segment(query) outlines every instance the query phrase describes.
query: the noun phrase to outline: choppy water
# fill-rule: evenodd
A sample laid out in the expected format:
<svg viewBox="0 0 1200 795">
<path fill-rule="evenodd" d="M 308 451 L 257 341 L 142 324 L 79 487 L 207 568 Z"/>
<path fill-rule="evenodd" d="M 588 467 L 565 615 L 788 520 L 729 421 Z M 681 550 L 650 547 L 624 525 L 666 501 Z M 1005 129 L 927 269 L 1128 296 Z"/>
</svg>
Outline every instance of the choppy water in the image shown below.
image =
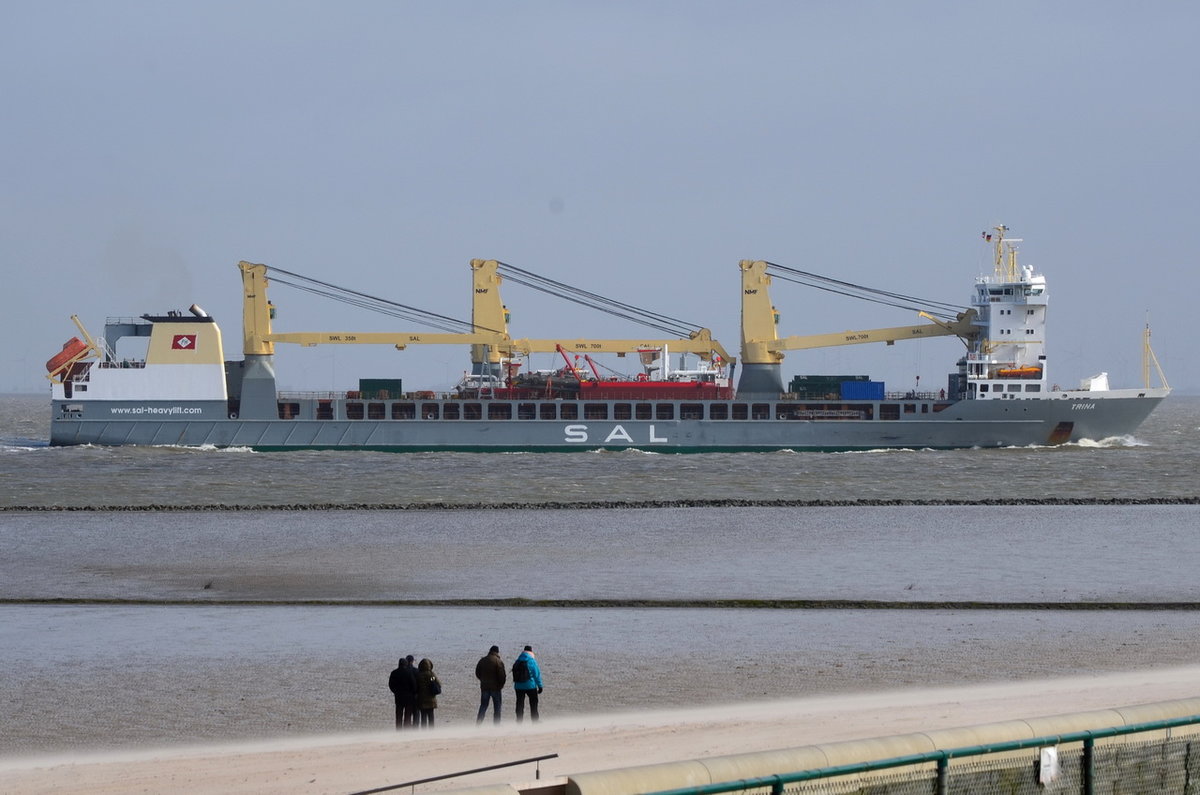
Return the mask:
<svg viewBox="0 0 1200 795">
<path fill-rule="evenodd" d="M 48 410 L 42 397 L 0 397 L 0 505 L 61 505 L 369 503 L 484 503 L 683 499 L 956 499 L 1070 497 L 1092 498 L 1197 496 L 1196 472 L 1200 470 L 1200 398 L 1171 397 L 1162 404 L 1134 436 L 1081 445 L 990 450 L 674 455 L 631 451 L 556 454 L 374 453 L 347 451 L 308 451 L 281 453 L 173 448 L 47 448 Z"/>
<path fill-rule="evenodd" d="M 1200 610 L 880 610 L 304 605 L 305 600 L 450 599 L 833 599 L 920 602 L 1200 602 L 1194 569 L 1200 558 L 1200 507 L 1193 505 L 663 508 L 404 511 L 0 511 L 0 754 L 385 728 L 392 718 L 386 676 L 401 652 L 432 657 L 447 687 L 437 714 L 440 725 L 471 724 L 477 699 L 473 662 L 494 642 L 509 661 L 524 643 L 536 645 L 546 674 L 545 716 L 894 687 L 1075 674 L 1194 663 L 1200 653 Z M 1135 437 L 1086 446 L 979 451 L 685 456 L 630 453 L 543 455 L 273 453 L 155 448 L 47 448 L 41 399 L 0 398 L 0 506 L 257 505 L 296 503 L 478 504 L 681 499 L 974 499 L 1195 497 L 1200 399 L 1169 399 Z M 107 599 L 194 601 L 195 605 L 98 603 Z M 34 603 L 61 598 L 92 600 L 90 604 Z"/>
</svg>

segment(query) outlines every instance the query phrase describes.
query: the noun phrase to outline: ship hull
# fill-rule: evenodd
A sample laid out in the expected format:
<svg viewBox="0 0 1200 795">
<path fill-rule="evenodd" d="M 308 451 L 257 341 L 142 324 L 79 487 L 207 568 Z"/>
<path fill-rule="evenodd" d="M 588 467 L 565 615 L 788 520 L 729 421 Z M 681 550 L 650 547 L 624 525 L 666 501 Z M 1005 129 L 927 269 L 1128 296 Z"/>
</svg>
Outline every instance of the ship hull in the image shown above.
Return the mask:
<svg viewBox="0 0 1200 795">
<path fill-rule="evenodd" d="M 288 418 L 259 419 L 233 416 L 222 401 L 177 402 L 53 401 L 50 444 L 55 445 L 155 445 L 241 447 L 257 450 L 352 449 L 406 452 L 443 451 L 478 452 L 572 452 L 601 449 L 635 449 L 660 452 L 841 451 L 898 448 L 982 448 L 1057 444 L 1131 434 L 1167 394 L 1163 389 L 1057 393 L 1058 397 L 1026 400 L 966 400 L 951 402 L 928 400 L 805 402 L 778 400 L 660 402 L 641 404 L 652 418 L 613 419 L 631 407 L 618 401 L 582 401 L 569 411 L 569 402 L 465 401 L 460 400 L 382 401 L 374 413 L 386 418 L 345 419 L 345 406 L 321 402 L 332 418 L 315 419 L 317 401 L 289 403 Z M 429 408 L 438 418 L 429 420 L 418 412 L 393 419 L 397 406 Z M 479 407 L 481 418 L 462 418 L 469 410 L 444 419 L 447 405 L 464 410 L 469 404 Z M 512 418 L 494 419 L 499 408 Z"/>
</svg>

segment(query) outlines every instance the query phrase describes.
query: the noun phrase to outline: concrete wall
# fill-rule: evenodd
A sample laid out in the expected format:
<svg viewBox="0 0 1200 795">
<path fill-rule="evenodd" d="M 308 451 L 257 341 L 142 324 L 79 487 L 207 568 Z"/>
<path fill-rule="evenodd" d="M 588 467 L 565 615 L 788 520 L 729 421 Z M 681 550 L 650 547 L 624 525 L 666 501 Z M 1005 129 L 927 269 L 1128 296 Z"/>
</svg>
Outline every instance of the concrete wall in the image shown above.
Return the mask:
<svg viewBox="0 0 1200 795">
<path fill-rule="evenodd" d="M 926 752 L 1128 725 L 1200 714 L 1200 698 L 981 725 L 919 733 L 760 752 L 568 775 L 564 795 L 625 795 L 709 784 L 896 757 Z M 1175 735 L 1200 729 L 1187 728 L 1172 731 Z M 1156 735 L 1146 734 L 1143 739 L 1153 739 Z"/>
</svg>

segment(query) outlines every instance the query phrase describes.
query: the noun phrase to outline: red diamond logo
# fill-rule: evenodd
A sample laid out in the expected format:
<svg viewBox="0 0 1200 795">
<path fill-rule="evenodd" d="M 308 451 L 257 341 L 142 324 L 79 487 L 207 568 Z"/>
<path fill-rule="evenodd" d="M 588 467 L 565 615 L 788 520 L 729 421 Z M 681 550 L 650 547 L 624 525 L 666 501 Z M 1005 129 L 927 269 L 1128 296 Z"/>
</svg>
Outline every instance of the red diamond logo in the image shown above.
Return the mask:
<svg viewBox="0 0 1200 795">
<path fill-rule="evenodd" d="M 172 345 L 172 349 L 177 350 L 190 350 L 195 348 L 196 344 L 196 335 L 192 334 L 180 334 L 173 336 Z"/>
</svg>

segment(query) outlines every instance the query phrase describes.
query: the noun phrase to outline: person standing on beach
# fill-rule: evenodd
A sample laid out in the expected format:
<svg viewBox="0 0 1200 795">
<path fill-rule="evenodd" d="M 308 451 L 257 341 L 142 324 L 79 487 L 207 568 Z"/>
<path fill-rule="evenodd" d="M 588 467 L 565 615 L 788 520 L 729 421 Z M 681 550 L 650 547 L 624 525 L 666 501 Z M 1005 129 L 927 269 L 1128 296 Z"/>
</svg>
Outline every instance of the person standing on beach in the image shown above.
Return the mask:
<svg viewBox="0 0 1200 795">
<path fill-rule="evenodd" d="M 476 667 L 475 674 L 480 683 L 481 691 L 481 699 L 477 717 L 477 725 L 482 722 L 486 714 L 490 702 L 493 706 L 494 724 L 499 724 L 501 720 L 501 703 L 502 691 L 507 679 L 505 666 L 500 656 L 498 646 L 494 645 L 489 648 L 488 654 L 479 660 Z"/>
<path fill-rule="evenodd" d="M 417 686 L 416 673 L 412 666 L 412 655 L 405 658 L 400 658 L 397 668 L 391 672 L 389 679 L 389 688 L 395 696 L 396 728 L 414 727 L 416 723 L 416 704 Z"/>
<path fill-rule="evenodd" d="M 441 692 L 440 682 L 433 670 L 433 664 L 427 657 L 419 662 L 416 675 L 416 702 L 419 713 L 419 727 L 432 729 L 434 725 L 434 711 L 437 706 L 437 697 Z"/>
<path fill-rule="evenodd" d="M 535 657 L 531 645 L 526 645 L 514 664 L 512 672 L 516 699 L 516 719 L 518 723 L 522 722 L 524 713 L 525 699 L 529 699 L 531 722 L 537 722 L 539 718 L 539 696 L 543 691 L 543 682 L 540 671 L 540 667 Z"/>
</svg>

